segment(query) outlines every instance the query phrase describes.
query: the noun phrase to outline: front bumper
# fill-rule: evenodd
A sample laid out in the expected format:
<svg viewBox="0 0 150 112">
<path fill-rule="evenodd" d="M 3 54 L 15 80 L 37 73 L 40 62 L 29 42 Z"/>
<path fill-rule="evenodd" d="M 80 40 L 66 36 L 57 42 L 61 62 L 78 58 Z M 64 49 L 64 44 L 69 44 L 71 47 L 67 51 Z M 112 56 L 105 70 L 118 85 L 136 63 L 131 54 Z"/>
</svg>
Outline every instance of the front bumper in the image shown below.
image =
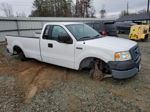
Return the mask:
<svg viewBox="0 0 150 112">
<path fill-rule="evenodd" d="M 138 73 L 139 69 L 138 68 L 134 68 L 129 70 L 124 71 L 112 70 L 112 74 L 113 78 L 118 79 L 126 79 L 134 76 Z"/>
<path fill-rule="evenodd" d="M 116 61 L 112 61 L 108 63 L 112 71 L 112 76 L 117 79 L 125 79 L 135 76 L 138 72 L 140 68 L 141 57 L 140 56 L 136 62 L 133 60 L 125 61 L 121 62 L 117 61 L 116 63 Z"/>
</svg>

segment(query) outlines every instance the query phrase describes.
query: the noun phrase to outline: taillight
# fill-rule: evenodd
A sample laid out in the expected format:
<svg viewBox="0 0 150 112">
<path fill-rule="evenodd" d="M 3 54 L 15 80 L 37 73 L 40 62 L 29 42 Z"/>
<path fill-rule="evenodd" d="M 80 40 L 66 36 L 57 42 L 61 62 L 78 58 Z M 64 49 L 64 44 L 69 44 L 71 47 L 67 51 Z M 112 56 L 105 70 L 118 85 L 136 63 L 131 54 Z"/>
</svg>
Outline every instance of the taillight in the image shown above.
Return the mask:
<svg viewBox="0 0 150 112">
<path fill-rule="evenodd" d="M 102 35 L 105 36 L 107 36 L 107 32 L 104 30 L 103 32 L 102 30 Z"/>
</svg>

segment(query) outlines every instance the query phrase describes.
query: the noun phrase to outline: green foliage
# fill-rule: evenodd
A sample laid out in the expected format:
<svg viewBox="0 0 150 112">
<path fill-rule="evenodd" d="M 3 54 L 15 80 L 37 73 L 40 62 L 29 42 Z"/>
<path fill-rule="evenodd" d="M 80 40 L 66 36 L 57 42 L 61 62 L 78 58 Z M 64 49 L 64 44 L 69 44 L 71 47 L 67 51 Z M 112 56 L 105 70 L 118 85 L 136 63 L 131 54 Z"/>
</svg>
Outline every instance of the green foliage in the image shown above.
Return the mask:
<svg viewBox="0 0 150 112">
<path fill-rule="evenodd" d="M 75 17 L 73 16 L 80 17 L 94 17 L 95 10 L 91 5 L 91 1 L 93 0 L 81 0 L 79 1 L 77 0 L 76 4 L 77 5 L 73 4 L 72 0 L 34 0 L 33 6 L 34 10 L 33 9 L 30 16 L 33 17 Z"/>
<path fill-rule="evenodd" d="M 72 16 L 70 11 L 69 8 L 71 4 L 67 3 L 69 2 L 65 0 L 35 0 L 33 4 L 34 9 L 31 14 L 31 16 L 46 17 L 61 17 Z"/>
<path fill-rule="evenodd" d="M 92 8 L 91 4 L 92 0 L 77 0 L 76 9 L 76 16 L 81 17 L 89 17 L 92 15 L 88 13 L 90 13 L 90 11 L 91 7 Z"/>
</svg>

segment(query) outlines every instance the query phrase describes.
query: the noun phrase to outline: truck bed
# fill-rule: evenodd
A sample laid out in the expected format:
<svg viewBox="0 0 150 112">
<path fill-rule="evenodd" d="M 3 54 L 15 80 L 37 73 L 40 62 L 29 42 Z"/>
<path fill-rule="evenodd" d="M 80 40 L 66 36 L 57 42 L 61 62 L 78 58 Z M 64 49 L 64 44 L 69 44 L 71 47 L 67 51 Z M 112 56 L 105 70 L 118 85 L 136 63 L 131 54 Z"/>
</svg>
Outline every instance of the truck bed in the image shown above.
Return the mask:
<svg viewBox="0 0 150 112">
<path fill-rule="evenodd" d="M 39 43 L 40 45 L 39 39 L 40 41 L 40 37 L 35 37 L 19 36 L 10 35 L 6 36 L 6 37 L 8 44 L 7 48 L 11 54 L 12 52 L 13 54 L 13 50 L 14 46 L 17 46 L 18 45 L 23 51 L 26 57 L 30 58 L 34 58 L 38 60 L 41 60 L 40 50 L 40 46 Z"/>
</svg>

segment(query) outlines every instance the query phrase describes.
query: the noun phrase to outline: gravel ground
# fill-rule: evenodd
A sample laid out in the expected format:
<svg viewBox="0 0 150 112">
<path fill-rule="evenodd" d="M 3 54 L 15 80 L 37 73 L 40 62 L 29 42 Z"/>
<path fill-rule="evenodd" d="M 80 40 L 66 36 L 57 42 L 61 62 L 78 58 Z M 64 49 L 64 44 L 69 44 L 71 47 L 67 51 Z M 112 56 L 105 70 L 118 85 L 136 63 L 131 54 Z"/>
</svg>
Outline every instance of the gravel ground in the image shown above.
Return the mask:
<svg viewBox="0 0 150 112">
<path fill-rule="evenodd" d="M 29 60 L 25 62 L 21 62 L 16 56 L 10 56 L 5 50 L 3 46 L 0 47 L 0 112 L 149 112 L 150 102 L 149 97 L 150 99 L 150 74 L 149 76 L 150 70 L 150 41 L 146 42 L 138 42 L 140 46 L 142 54 L 142 67 L 140 72 L 134 77 L 130 79 L 124 80 L 116 80 L 112 78 L 107 78 L 102 81 L 92 80 L 88 77 L 88 73 L 85 71 L 78 71 L 67 69 L 65 68 L 39 62 L 35 60 Z M 123 37 L 127 37 L 122 35 L 121 35 Z"/>
</svg>

